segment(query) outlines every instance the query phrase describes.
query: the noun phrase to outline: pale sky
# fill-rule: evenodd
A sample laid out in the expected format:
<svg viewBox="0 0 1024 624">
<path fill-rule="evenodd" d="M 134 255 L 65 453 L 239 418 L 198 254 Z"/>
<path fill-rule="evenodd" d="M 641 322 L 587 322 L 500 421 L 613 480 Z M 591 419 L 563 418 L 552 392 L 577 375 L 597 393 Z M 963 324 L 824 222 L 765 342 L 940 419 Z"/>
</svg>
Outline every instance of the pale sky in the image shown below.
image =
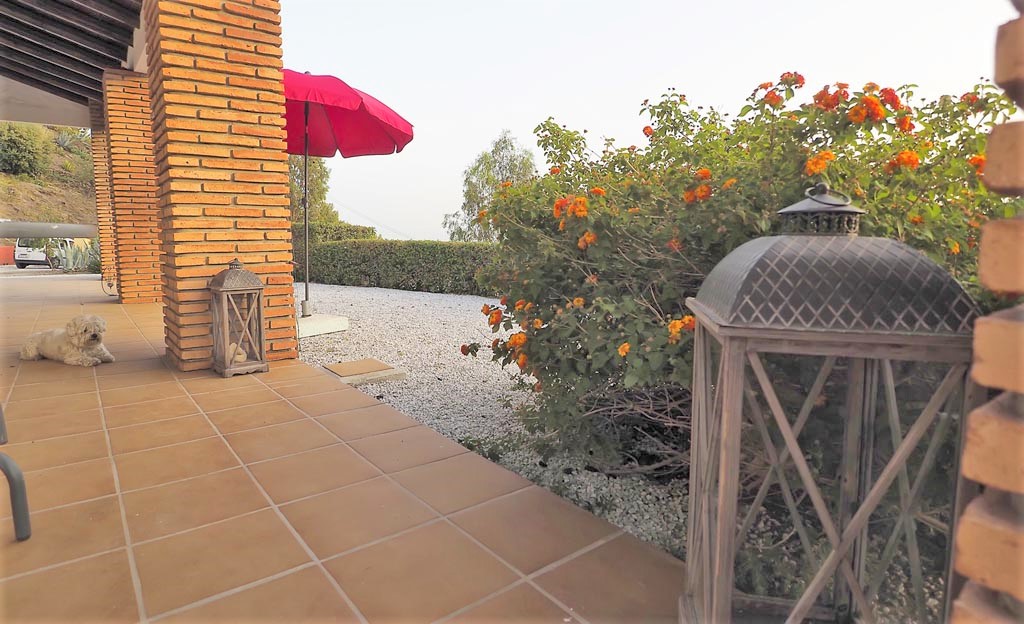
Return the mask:
<svg viewBox="0 0 1024 624">
<path fill-rule="evenodd" d="M 536 153 L 538 168 L 546 168 L 531 131 L 549 115 L 573 129 L 587 129 L 595 147 L 603 136 L 614 137 L 619 145 L 644 144 L 639 106 L 645 98 L 655 99 L 674 86 L 694 105 L 709 105 L 734 114 L 755 86 L 791 69 L 806 76 L 805 98 L 828 82 L 845 81 L 857 86 L 871 80 L 885 86 L 919 84 L 919 95 L 959 94 L 992 74 L 995 28 L 1017 15 L 1008 0 L 666 0 L 645 2 L 637 0 L 441 0 L 433 2 L 406 0 L 291 0 L 282 3 L 285 68 L 335 76 L 383 101 L 415 125 L 415 139 L 399 155 L 328 159 L 332 172 L 329 197 L 345 221 L 376 226 L 384 238 L 447 239 L 441 224 L 443 215 L 460 208 L 464 169 L 505 129 Z"/>
</svg>

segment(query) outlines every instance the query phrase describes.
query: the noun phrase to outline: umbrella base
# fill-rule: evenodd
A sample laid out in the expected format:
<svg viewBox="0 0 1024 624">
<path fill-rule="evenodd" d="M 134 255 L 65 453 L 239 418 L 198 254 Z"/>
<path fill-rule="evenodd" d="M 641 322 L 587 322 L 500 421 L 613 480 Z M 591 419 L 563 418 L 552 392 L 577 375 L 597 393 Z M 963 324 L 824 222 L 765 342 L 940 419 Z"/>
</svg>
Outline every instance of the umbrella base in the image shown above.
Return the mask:
<svg viewBox="0 0 1024 624">
<path fill-rule="evenodd" d="M 312 302 L 308 300 L 303 300 L 301 303 L 301 316 L 305 318 L 313 315 L 312 306 Z"/>
</svg>

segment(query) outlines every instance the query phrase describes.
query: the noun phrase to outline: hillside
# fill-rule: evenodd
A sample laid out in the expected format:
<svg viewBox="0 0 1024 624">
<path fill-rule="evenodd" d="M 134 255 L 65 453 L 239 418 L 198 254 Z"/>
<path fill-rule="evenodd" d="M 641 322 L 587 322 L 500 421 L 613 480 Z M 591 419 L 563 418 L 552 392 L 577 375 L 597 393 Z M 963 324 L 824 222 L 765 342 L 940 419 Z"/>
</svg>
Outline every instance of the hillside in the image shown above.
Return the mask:
<svg viewBox="0 0 1024 624">
<path fill-rule="evenodd" d="M 0 218 L 21 221 L 52 222 L 95 224 L 96 220 L 92 164 L 89 131 L 72 128 L 23 124 L 0 123 Z"/>
</svg>

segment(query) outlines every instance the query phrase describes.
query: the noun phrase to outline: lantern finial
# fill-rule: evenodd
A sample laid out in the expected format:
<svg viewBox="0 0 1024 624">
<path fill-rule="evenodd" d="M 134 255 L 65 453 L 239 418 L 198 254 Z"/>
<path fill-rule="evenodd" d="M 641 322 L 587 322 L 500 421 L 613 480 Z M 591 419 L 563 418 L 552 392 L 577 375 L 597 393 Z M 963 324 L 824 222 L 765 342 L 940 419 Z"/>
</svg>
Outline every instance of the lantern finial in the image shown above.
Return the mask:
<svg viewBox="0 0 1024 624">
<path fill-rule="evenodd" d="M 228 263 L 229 269 L 234 270 L 239 270 L 243 268 L 243 264 L 237 257 Z"/>
<path fill-rule="evenodd" d="M 821 182 L 805 191 L 806 199 L 779 211 L 783 219 L 783 232 L 795 234 L 843 235 L 858 235 L 860 217 L 865 211 L 853 206 L 851 198 L 847 195 L 830 189 L 827 183 Z"/>
</svg>

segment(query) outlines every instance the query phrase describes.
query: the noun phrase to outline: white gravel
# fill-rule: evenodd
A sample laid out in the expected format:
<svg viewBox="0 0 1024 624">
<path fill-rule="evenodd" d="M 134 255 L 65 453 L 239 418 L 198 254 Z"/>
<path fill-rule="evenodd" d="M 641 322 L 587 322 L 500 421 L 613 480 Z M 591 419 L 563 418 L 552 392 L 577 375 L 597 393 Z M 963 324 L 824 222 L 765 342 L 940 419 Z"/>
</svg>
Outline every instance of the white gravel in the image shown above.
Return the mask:
<svg viewBox="0 0 1024 624">
<path fill-rule="evenodd" d="M 530 399 L 530 393 L 515 390 L 514 371 L 490 361 L 489 345 L 493 337 L 480 310 L 485 303 L 497 304 L 495 299 L 472 296 L 439 294 L 384 289 L 312 284 L 311 295 L 315 312 L 347 316 L 351 322 L 349 331 L 301 339 L 300 359 L 313 365 L 372 357 L 409 372 L 406 380 L 363 385 L 359 388 L 446 436 L 457 441 L 473 440 L 477 448 L 494 448 L 500 452 L 499 464 L 591 511 L 632 534 L 678 556 L 683 553 L 685 517 L 684 512 L 685 488 L 681 481 L 660 486 L 640 478 L 612 478 L 584 470 L 585 458 L 560 455 L 541 463 L 541 457 L 529 447 L 529 436 L 509 407 Z M 476 341 L 484 345 L 478 358 L 461 356 L 459 345 Z M 295 288 L 297 301 L 302 298 L 304 284 Z"/>
</svg>

